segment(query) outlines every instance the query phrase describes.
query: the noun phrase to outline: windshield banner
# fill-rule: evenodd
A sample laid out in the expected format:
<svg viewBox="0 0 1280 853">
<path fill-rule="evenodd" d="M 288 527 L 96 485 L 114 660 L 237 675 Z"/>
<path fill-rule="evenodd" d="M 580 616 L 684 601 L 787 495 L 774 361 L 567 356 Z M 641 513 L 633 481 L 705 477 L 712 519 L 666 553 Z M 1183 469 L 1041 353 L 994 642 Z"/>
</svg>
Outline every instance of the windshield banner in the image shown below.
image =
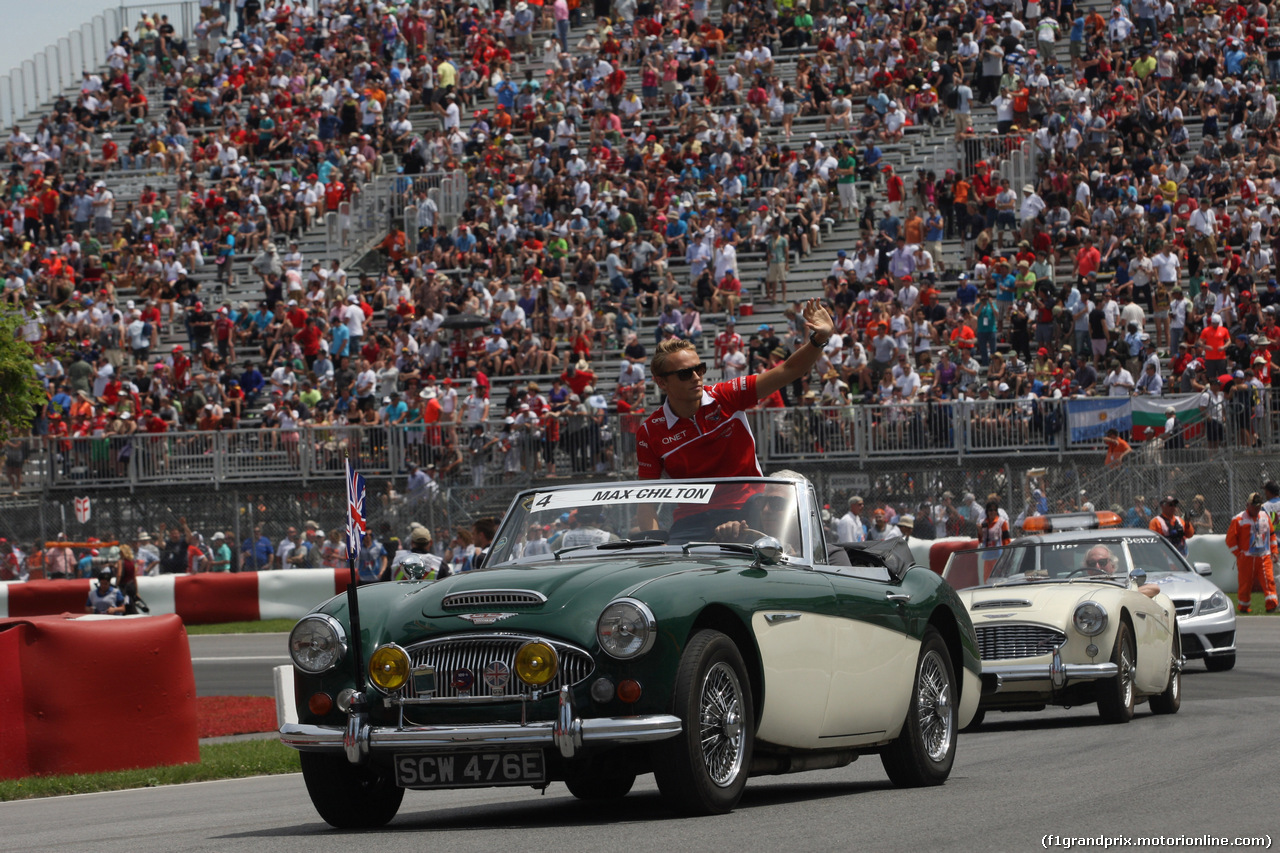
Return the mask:
<svg viewBox="0 0 1280 853">
<path fill-rule="evenodd" d="M 618 488 L 609 486 L 568 489 L 534 494 L 528 512 L 575 509 L 580 507 L 628 503 L 646 503 L 667 502 L 691 504 L 708 504 L 716 487 L 712 485 L 664 485 L 657 483 L 652 486 Z"/>
</svg>

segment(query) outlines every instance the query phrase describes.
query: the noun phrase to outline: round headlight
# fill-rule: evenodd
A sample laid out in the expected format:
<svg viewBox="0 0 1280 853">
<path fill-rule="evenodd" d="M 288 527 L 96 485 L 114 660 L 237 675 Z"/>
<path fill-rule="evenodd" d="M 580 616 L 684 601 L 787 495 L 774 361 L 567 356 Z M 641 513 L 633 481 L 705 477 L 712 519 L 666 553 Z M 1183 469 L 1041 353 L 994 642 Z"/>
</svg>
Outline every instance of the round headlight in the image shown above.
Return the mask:
<svg viewBox="0 0 1280 853">
<path fill-rule="evenodd" d="M 408 677 L 410 662 L 408 653 L 402 648 L 392 643 L 376 649 L 369 661 L 369 677 L 375 686 L 387 692 L 393 692 L 403 686 Z"/>
<path fill-rule="evenodd" d="M 1106 629 L 1108 618 L 1105 609 L 1094 601 L 1086 601 L 1077 606 L 1073 618 L 1073 622 L 1077 631 L 1086 636 L 1094 636 L 1101 633 Z"/>
<path fill-rule="evenodd" d="M 558 655 L 549 644 L 539 641 L 532 641 L 522 646 L 516 654 L 514 667 L 516 674 L 523 682 L 536 687 L 548 684 L 558 673 Z"/>
<path fill-rule="evenodd" d="M 597 621 L 597 638 L 603 651 L 614 658 L 627 659 L 638 657 L 651 649 L 656 639 L 656 621 L 652 613 L 646 605 L 634 599 L 620 599 L 610 603 L 604 610 Z"/>
<path fill-rule="evenodd" d="M 317 674 L 330 670 L 341 661 L 347 650 L 345 631 L 337 620 L 327 614 L 313 614 L 303 618 L 291 631 L 289 639 L 290 655 L 295 666 L 306 673 Z"/>
</svg>

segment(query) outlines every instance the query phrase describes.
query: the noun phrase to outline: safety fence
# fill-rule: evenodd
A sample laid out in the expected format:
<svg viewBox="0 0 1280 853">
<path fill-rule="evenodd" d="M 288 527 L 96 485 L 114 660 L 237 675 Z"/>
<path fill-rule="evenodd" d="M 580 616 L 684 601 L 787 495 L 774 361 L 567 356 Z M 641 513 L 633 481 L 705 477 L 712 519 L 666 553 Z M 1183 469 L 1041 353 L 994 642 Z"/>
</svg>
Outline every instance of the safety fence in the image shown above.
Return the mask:
<svg viewBox="0 0 1280 853">
<path fill-rule="evenodd" d="M 786 468 L 811 478 L 832 528 L 855 494 L 865 500 L 864 519 L 870 523 L 872 510 L 883 506 L 916 517 L 914 537 L 974 536 L 981 505 L 994 495 L 1015 525 L 1023 512 L 1064 512 L 1091 508 L 1118 512 L 1126 524 L 1144 526 L 1164 494 L 1176 495 L 1199 534 L 1223 533 L 1230 519 L 1268 478 L 1280 479 L 1280 461 L 1274 454 L 1258 457 L 1224 453 L 1176 463 L 1131 465 L 1102 473 L 1096 457 L 1056 458 L 1029 454 L 975 455 L 964 460 L 914 455 L 873 458 L 863 465 L 819 457 L 766 464 L 767 474 Z M 130 490 L 83 484 L 80 488 L 49 491 L 34 500 L 0 498 L 0 535 L 30 553 L 34 544 L 49 541 L 64 532 L 71 541 L 123 541 L 137 544 L 142 533 L 161 542 L 174 530 L 199 532 L 209 546 L 216 546 L 215 534 L 236 543 L 232 564 L 247 570 L 269 568 L 292 528 L 303 541 L 312 527 L 316 542 L 340 541 L 346 516 L 345 486 L 340 472 L 338 477 L 304 483 L 293 477 L 265 474 L 256 482 L 152 483 Z M 522 476 L 492 478 L 483 488 L 448 480 L 433 483 L 419 495 L 408 495 L 405 475 L 369 474 L 365 517 L 378 538 L 407 536 L 411 522 L 428 526 L 442 549 L 449 546 L 481 516 L 501 516 L 519 491 L 602 477 L 585 473 L 569 479 L 548 480 Z M 340 568 L 344 563 L 317 556 L 318 565 Z"/>
<path fill-rule="evenodd" d="M 135 28 L 145 12 L 157 18 L 163 14 L 175 28 L 175 37 L 184 40 L 190 37 L 199 21 L 199 7 L 195 1 L 109 7 L 0 77 L 0 121 L 7 127 L 23 119 L 65 92 L 78 91 L 85 72 L 95 72 L 105 65 L 113 43 L 127 30 L 136 38 Z"/>
<path fill-rule="evenodd" d="M 220 484 L 282 478 L 302 483 L 341 477 L 346 458 L 370 476 L 399 476 L 412 464 L 438 467 L 447 483 L 465 483 L 480 488 L 522 477 L 593 475 L 632 476 L 636 468 L 636 431 L 645 415 L 597 411 L 562 418 L 549 430 L 535 420 L 487 423 L 484 434 L 496 442 L 471 453 L 471 429 L 461 424 L 345 426 L 314 425 L 288 429 L 245 429 L 25 439 L 24 489 L 136 487 L 154 483 Z M 793 407 L 748 412 L 762 463 L 774 466 L 821 459 L 862 467 L 875 460 L 922 456 L 963 461 L 969 457 L 1035 454 L 1063 459 L 1080 455 L 1100 464 L 1106 451 L 1103 433 L 1114 427 L 1126 436 L 1143 436 L 1123 465 L 1196 463 L 1223 453 L 1263 457 L 1276 440 L 1274 397 L 1264 396 L 1251 409 L 1227 409 L 1219 431 L 1208 431 L 1194 395 L 1160 398 L 1155 405 L 1133 398 L 976 400 Z M 1168 408 L 1174 408 L 1179 422 L 1174 437 L 1160 436 Z"/>
</svg>

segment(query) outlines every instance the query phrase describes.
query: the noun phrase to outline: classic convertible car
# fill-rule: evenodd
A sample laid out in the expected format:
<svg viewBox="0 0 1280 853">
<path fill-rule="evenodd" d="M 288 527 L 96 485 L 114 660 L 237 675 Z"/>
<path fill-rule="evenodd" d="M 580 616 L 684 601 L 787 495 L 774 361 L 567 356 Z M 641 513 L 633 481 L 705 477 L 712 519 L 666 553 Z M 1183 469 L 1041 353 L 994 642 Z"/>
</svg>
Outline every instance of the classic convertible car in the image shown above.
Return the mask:
<svg viewBox="0 0 1280 853">
<path fill-rule="evenodd" d="M 359 661 L 346 596 L 336 597 L 302 619 L 289 636 L 299 722 L 282 726 L 281 741 L 300 750 L 305 784 L 321 818 L 338 827 L 378 827 L 395 817 L 406 789 L 565 784 L 573 795 L 587 800 L 625 796 L 638 774 L 653 772 L 663 797 L 682 813 L 726 813 L 737 804 L 749 776 L 839 767 L 867 754 L 877 754 L 895 785 L 940 785 L 951 773 L 958 731 L 977 712 L 981 671 L 972 624 L 956 593 L 930 570 L 915 565 L 902 542 L 828 547 L 812 487 L 804 478 L 649 481 L 539 489 L 519 494 L 501 524 L 483 569 L 433 582 L 412 580 L 363 586 L 358 591 Z"/>
<path fill-rule="evenodd" d="M 989 710 L 1041 710 L 1047 705 L 1074 706 L 1096 702 L 1103 720 L 1126 723 L 1133 717 L 1135 705 L 1146 700 L 1155 714 L 1175 714 L 1180 706 L 1183 658 L 1175 605 L 1161 587 L 1149 583 L 1146 571 L 1134 562 L 1140 546 L 1157 538 L 1151 531 L 1060 532 L 1019 540 L 1003 548 L 960 551 L 952 554 L 942 576 L 958 590 L 973 619 L 981 652 L 984 690 L 975 726 Z"/>
</svg>

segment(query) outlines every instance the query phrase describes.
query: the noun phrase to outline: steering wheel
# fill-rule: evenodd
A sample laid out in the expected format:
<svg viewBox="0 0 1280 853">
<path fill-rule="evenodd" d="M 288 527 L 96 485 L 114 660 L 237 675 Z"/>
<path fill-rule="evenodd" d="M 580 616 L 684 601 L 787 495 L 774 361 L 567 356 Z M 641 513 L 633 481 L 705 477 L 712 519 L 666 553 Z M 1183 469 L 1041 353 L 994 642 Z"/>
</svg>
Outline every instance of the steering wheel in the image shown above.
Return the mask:
<svg viewBox="0 0 1280 853">
<path fill-rule="evenodd" d="M 1069 579 L 1078 575 L 1099 576 L 1109 574 L 1095 569 L 1085 568 L 1081 568 L 1068 573 L 1065 577 Z"/>
</svg>

